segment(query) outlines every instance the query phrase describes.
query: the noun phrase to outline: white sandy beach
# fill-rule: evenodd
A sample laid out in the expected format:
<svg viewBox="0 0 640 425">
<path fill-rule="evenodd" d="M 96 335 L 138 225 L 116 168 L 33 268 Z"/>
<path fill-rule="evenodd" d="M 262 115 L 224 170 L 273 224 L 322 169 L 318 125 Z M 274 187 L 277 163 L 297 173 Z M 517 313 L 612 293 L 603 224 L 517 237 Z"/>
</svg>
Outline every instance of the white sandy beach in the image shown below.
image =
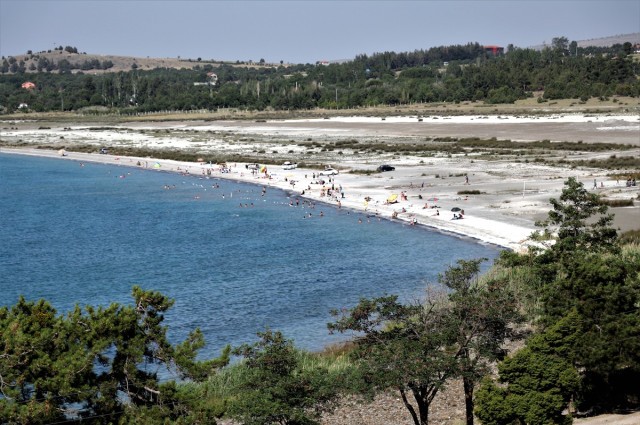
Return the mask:
<svg viewBox="0 0 640 425">
<path fill-rule="evenodd" d="M 494 158 L 490 160 L 470 155 L 444 155 L 425 158 L 397 155 L 361 155 L 356 152 L 311 152 L 293 140 L 342 140 L 346 137 L 366 138 L 391 143 L 418 140 L 426 134 L 472 134 L 489 131 L 512 140 L 539 140 L 540 133 L 552 131 L 552 141 L 580 141 L 585 128 L 590 128 L 591 142 L 637 143 L 638 148 L 618 154 L 640 156 L 640 118 L 636 115 L 591 115 L 568 114 L 544 116 L 478 116 L 426 117 L 421 122 L 414 116 L 378 118 L 372 117 L 340 117 L 329 119 L 284 120 L 261 122 L 236 121 L 230 122 L 209 122 L 193 121 L 121 124 L 115 127 L 98 131 L 87 125 L 68 127 L 38 127 L 28 122 L 2 122 L 2 140 L 23 141 L 24 147 L 1 147 L 0 152 L 56 157 L 65 160 L 105 163 L 234 180 L 283 189 L 292 194 L 381 217 L 426 226 L 515 250 L 521 250 L 531 243 L 529 236 L 536 229 L 534 221 L 545 218 L 550 208 L 549 199 L 559 197 L 564 181 L 571 176 L 578 178 L 588 188 L 612 198 L 638 198 L 639 188 L 627 188 L 624 181 L 607 177 L 611 171 L 574 167 L 562 167 Z M 288 149 L 290 161 L 309 161 L 310 156 L 339 170 L 336 176 L 318 176 L 319 169 L 284 170 L 281 165 L 267 165 L 267 173 L 252 173 L 244 163 L 228 163 L 225 172 L 217 165 L 74 152 L 69 149 L 63 157 L 58 151 L 61 146 L 71 147 L 75 144 L 172 149 L 203 152 L 248 153 L 261 149 L 266 152 Z M 616 224 L 622 230 L 640 227 L 640 207 L 615 208 Z M 372 171 L 382 163 L 392 164 L 396 169 L 390 172 L 366 174 L 352 171 Z M 452 207 L 464 210 L 463 220 L 453 220 Z M 612 152 L 590 153 L 591 157 L 608 157 Z M 398 195 L 398 203 L 386 204 L 392 194 Z M 524 138 L 512 137 L 524 131 L 529 135 Z M 333 187 L 335 196 L 326 196 L 327 190 Z M 462 191 L 477 191 L 481 194 L 458 194 Z M 32 148 L 43 145 L 52 150 Z M 594 179 L 599 187 L 593 190 Z"/>
</svg>

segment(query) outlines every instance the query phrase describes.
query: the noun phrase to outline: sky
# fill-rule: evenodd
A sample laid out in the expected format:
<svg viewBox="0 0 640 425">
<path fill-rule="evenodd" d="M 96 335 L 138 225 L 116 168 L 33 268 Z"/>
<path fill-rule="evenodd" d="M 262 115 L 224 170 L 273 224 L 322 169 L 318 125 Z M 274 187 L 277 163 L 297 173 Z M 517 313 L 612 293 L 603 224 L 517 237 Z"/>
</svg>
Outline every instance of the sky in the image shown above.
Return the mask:
<svg viewBox="0 0 640 425">
<path fill-rule="evenodd" d="M 640 0 L 540 0 L 536 1 L 506 0 L 499 1 L 467 0 L 432 1 L 302 0 L 275 1 L 157 0 L 0 0 L 0 55 L 8 56 L 53 49 L 59 46 L 71 46 L 90 54 L 234 61 L 265 61 L 271 63 L 312 63 L 323 60 L 341 60 L 388 51 L 407 52 L 434 47 L 478 42 L 482 45 L 529 47 L 550 44 L 553 37 L 566 37 L 570 42 L 640 32 Z"/>
</svg>

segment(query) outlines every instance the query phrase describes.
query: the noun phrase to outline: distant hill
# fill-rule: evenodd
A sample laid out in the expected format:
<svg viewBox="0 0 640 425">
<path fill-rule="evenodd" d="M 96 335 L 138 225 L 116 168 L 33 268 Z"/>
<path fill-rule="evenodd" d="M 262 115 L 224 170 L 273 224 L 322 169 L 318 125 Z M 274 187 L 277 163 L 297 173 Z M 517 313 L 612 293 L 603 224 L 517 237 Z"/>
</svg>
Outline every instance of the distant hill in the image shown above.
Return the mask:
<svg viewBox="0 0 640 425">
<path fill-rule="evenodd" d="M 585 40 L 581 40 L 577 41 L 578 47 L 584 48 L 587 47 L 609 47 L 618 44 L 624 44 L 625 42 L 629 42 L 633 45 L 640 43 L 640 33 L 632 33 L 630 34 L 625 34 L 606 37 L 601 38 L 597 38 Z M 541 50 L 545 47 L 549 47 L 551 43 L 550 41 L 549 44 L 538 45 L 536 46 L 531 46 L 532 49 Z M 568 39 L 570 42 L 575 40 Z"/>
<path fill-rule="evenodd" d="M 102 55 L 86 53 L 77 53 L 64 50 L 51 50 L 12 56 L 18 62 L 23 61 L 27 73 L 37 72 L 38 63 L 45 59 L 50 63 L 60 63 L 63 59 L 72 64 L 72 73 L 81 72 L 87 74 L 97 74 L 109 72 L 129 71 L 133 69 L 148 70 L 159 68 L 178 69 L 192 69 L 197 66 L 202 67 L 209 65 L 218 66 L 224 63 L 232 66 L 245 67 L 272 67 L 276 64 L 246 62 L 224 62 L 198 59 L 166 58 L 135 57 L 112 55 Z M 104 64 L 108 62 L 108 68 L 95 67 L 91 64 Z M 84 68 L 81 64 L 86 64 Z"/>
<path fill-rule="evenodd" d="M 192 69 L 198 66 L 203 68 L 206 64 L 217 66 L 223 63 L 233 66 L 258 68 L 259 67 L 275 67 L 281 64 L 242 62 L 223 62 L 208 60 L 203 60 L 199 58 L 158 58 L 92 54 L 63 50 L 48 50 L 50 51 L 32 52 L 22 55 L 15 55 L 16 62 L 23 61 L 27 73 L 36 72 L 39 61 L 45 59 L 51 63 L 58 63 L 62 60 L 67 60 L 71 65 L 72 72 L 83 72 L 87 74 L 98 74 L 109 72 L 129 71 L 133 69 L 148 70 L 159 68 L 180 69 Z M 579 47 L 606 47 L 627 42 L 635 45 L 640 43 L 640 33 L 634 33 L 577 41 Z M 530 46 L 529 48 L 540 50 L 551 45 L 550 43 L 537 46 Z M 350 60 L 328 61 L 334 63 L 348 62 Z M 90 66 L 91 63 L 95 64 L 99 63 L 101 66 Z M 101 67 L 107 62 L 108 67 Z M 285 62 L 284 66 L 292 65 Z"/>
</svg>

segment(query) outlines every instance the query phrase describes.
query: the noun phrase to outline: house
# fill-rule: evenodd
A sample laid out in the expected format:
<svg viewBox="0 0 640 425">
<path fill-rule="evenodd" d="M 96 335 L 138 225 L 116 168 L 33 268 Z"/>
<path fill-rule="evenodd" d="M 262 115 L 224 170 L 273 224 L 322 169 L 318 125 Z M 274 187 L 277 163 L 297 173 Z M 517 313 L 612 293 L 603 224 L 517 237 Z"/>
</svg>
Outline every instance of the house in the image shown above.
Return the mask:
<svg viewBox="0 0 640 425">
<path fill-rule="evenodd" d="M 217 85 L 218 79 L 218 75 L 212 72 L 207 72 L 207 77 L 208 81 L 206 82 L 193 82 L 194 86 L 213 86 Z"/>
<path fill-rule="evenodd" d="M 36 86 L 33 82 L 27 81 L 28 82 L 24 82 L 21 86 L 21 88 L 29 90 L 35 89 L 36 87 Z"/>
<path fill-rule="evenodd" d="M 490 53 L 494 56 L 498 56 L 504 54 L 504 47 L 492 45 L 485 45 L 487 46 L 483 46 L 484 50 L 486 53 Z"/>
</svg>

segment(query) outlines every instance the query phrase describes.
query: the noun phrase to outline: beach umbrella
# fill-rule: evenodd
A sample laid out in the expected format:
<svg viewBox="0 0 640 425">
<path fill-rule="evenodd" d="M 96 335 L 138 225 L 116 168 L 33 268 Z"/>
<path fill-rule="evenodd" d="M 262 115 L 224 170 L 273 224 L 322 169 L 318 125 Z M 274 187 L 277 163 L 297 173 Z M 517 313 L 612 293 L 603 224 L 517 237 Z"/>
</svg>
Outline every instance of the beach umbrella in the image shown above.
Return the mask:
<svg viewBox="0 0 640 425">
<path fill-rule="evenodd" d="M 389 196 L 387 200 L 388 203 L 393 203 L 397 202 L 398 195 L 397 194 L 393 194 Z"/>
<path fill-rule="evenodd" d="M 461 211 L 461 208 L 457 207 L 453 207 L 451 210 L 452 212 L 456 212 Z"/>
<path fill-rule="evenodd" d="M 155 168 L 159 168 L 162 166 L 157 162 L 152 166 Z"/>
</svg>

